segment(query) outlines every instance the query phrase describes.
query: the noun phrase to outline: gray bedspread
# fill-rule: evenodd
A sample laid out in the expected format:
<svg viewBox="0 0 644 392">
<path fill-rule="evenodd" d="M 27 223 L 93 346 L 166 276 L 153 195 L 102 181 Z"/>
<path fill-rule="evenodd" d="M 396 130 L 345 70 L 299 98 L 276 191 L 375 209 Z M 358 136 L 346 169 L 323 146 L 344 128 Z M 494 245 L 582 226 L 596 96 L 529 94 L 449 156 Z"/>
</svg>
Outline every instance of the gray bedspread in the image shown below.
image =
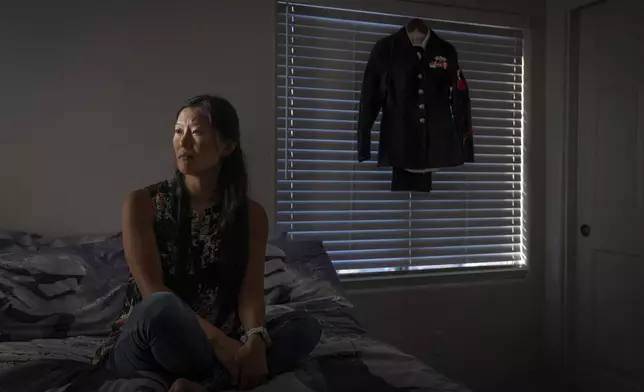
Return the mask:
<svg viewBox="0 0 644 392">
<path fill-rule="evenodd" d="M 128 379 L 117 379 L 107 371 L 93 367 L 89 362 L 104 338 L 109 322 L 115 315 L 122 299 L 121 287 L 127 274 L 117 240 L 113 238 L 87 237 L 53 241 L 17 233 L 4 233 L 0 233 L 0 305 L 0 330 L 5 341 L 0 343 L 0 392 L 57 392 L 94 391 L 105 392 L 164 391 L 168 388 L 152 374 L 141 374 Z M 262 392 L 288 391 L 292 392 L 399 391 L 469 392 L 466 388 L 444 377 L 420 361 L 370 337 L 353 317 L 351 311 L 352 305 L 344 296 L 322 244 L 315 241 L 298 242 L 281 239 L 273 243 L 280 251 L 267 252 L 267 261 L 282 257 L 288 277 L 280 283 L 288 282 L 289 288 L 286 295 L 267 297 L 267 319 L 294 310 L 304 310 L 316 316 L 324 329 L 320 343 L 295 371 L 281 375 L 255 390 Z M 66 264 L 66 273 L 62 274 L 53 267 L 52 254 L 59 258 L 66 255 L 74 262 Z M 15 263 L 16 255 L 33 258 L 27 264 Z M 55 307 L 42 306 L 52 297 L 59 301 Z M 42 263 L 46 258 L 50 260 L 46 272 Z M 34 274 L 40 274 L 36 283 L 30 281 Z M 15 319 L 16 313 L 7 309 L 18 309 L 21 316 Z M 20 329 L 33 320 L 35 325 Z M 32 302 L 24 301 L 25 291 Z M 41 263 L 34 262 L 33 257 L 38 257 Z M 47 291 L 52 283 L 56 289 Z M 33 292 L 41 290 L 44 296 Z"/>
</svg>

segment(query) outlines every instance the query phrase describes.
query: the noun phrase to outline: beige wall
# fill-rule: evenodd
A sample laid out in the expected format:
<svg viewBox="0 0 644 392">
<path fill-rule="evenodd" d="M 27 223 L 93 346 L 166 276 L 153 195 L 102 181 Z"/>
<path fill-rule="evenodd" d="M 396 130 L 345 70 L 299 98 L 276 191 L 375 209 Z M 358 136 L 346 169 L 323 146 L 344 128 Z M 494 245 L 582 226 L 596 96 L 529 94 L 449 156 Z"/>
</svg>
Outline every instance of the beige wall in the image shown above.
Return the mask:
<svg viewBox="0 0 644 392">
<path fill-rule="evenodd" d="M 242 120 L 243 143 L 248 156 L 253 194 L 273 216 L 275 193 L 275 28 L 274 3 L 268 0 L 152 1 L 125 2 L 42 2 L 16 2 L 0 13 L 0 184 L 0 228 L 20 229 L 54 234 L 119 230 L 119 206 L 126 192 L 164 178 L 172 172 L 171 135 L 175 110 L 186 97 L 203 92 L 218 93 L 230 99 L 237 107 Z M 543 0 L 508 1 L 440 0 L 427 2 L 429 7 L 441 4 L 451 15 L 508 14 L 523 16 L 532 23 L 529 89 L 530 148 L 530 252 L 531 271 L 526 279 L 435 285 L 423 287 L 350 293 L 358 316 L 375 336 L 396 345 L 474 387 L 491 386 L 537 367 L 540 359 L 543 282 L 544 124 L 545 5 Z M 422 1 L 402 2 L 422 7 Z"/>
</svg>

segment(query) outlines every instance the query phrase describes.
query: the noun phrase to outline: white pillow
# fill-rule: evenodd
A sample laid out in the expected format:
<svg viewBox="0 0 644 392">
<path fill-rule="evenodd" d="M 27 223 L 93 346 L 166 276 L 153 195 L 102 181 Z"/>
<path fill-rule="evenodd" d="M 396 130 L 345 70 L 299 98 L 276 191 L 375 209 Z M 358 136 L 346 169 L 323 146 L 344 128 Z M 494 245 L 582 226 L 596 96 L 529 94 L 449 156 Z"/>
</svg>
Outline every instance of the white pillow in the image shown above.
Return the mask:
<svg viewBox="0 0 644 392">
<path fill-rule="evenodd" d="M 274 258 L 279 258 L 283 260 L 287 259 L 286 258 L 286 255 L 284 251 L 276 246 L 267 243 L 265 255 L 267 261 L 268 260 Z"/>
</svg>

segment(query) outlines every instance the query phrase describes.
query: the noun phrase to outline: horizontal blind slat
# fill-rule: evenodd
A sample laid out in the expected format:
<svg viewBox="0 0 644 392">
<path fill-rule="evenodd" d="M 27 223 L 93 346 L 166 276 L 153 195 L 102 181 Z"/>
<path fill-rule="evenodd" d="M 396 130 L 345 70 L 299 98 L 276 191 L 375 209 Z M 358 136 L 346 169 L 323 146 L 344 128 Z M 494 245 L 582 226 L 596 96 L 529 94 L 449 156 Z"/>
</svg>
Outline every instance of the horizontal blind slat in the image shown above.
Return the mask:
<svg viewBox="0 0 644 392">
<path fill-rule="evenodd" d="M 349 61 L 362 66 L 366 66 L 370 53 L 368 50 L 361 51 L 355 49 L 355 46 L 345 48 L 341 47 L 323 47 L 315 46 L 311 43 L 303 43 L 299 44 L 291 43 L 287 45 L 279 42 L 277 49 L 278 59 L 282 60 L 281 64 L 286 60 L 289 55 L 287 49 L 296 50 L 303 59 L 320 58 L 321 53 L 323 53 L 323 57 L 330 60 Z M 517 75 L 521 75 L 522 71 L 520 48 L 517 48 L 517 54 L 510 57 L 506 56 L 495 56 L 488 53 L 470 52 L 459 53 L 459 65 L 466 70 L 477 70 L 499 72 L 506 72 Z"/>
<path fill-rule="evenodd" d="M 380 13 L 367 13 L 356 10 L 344 9 L 336 9 L 302 5 L 298 5 L 287 14 L 281 10 L 278 14 L 277 22 L 284 21 L 286 16 L 297 18 L 298 22 L 315 20 L 326 23 L 332 28 L 331 24 L 346 28 L 354 28 L 358 26 L 362 29 L 368 28 L 385 36 L 392 29 L 398 29 L 409 21 L 409 17 L 392 14 L 388 15 Z M 521 39 L 523 35 L 521 30 L 500 28 L 477 25 L 454 23 L 436 20 L 425 19 L 436 32 L 450 31 L 461 36 L 467 35 L 485 37 L 489 39 L 496 39 L 514 40 Z"/>
<path fill-rule="evenodd" d="M 477 267 L 485 267 L 491 265 L 516 265 L 521 258 L 521 252 L 515 252 L 513 253 L 501 253 L 470 255 L 455 255 L 447 257 L 436 256 L 418 257 L 406 259 L 404 257 L 396 258 L 368 259 L 357 259 L 351 262 L 339 262 L 335 264 L 336 269 L 340 275 L 352 271 L 365 273 L 372 272 L 379 272 L 387 268 L 392 272 L 408 270 L 422 270 L 426 266 L 436 266 L 435 270 L 446 269 L 468 268 L 480 263 Z M 363 271 L 366 269 L 377 269 L 380 271 Z"/>
<path fill-rule="evenodd" d="M 332 39 L 337 41 L 354 42 L 357 44 L 363 44 L 374 43 L 378 40 L 401 29 L 401 25 L 389 27 L 377 32 L 367 26 L 349 26 L 330 25 L 323 23 L 300 23 L 291 19 L 289 22 L 282 21 L 278 22 L 278 26 L 282 26 L 277 36 L 287 37 L 292 35 L 296 37 L 325 38 Z M 517 37 L 508 38 L 497 35 L 465 34 L 461 31 L 453 29 L 433 29 L 433 32 L 440 36 L 454 45 L 463 44 L 468 44 L 504 48 L 523 47 L 523 41 Z"/>
</svg>

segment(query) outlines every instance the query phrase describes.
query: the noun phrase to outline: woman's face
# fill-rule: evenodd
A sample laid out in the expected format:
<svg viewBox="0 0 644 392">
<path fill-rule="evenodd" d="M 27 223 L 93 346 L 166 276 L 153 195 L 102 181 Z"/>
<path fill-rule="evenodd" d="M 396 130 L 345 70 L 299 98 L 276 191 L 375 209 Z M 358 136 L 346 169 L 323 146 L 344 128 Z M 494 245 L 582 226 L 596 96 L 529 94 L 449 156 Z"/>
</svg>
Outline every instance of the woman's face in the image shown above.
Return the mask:
<svg viewBox="0 0 644 392">
<path fill-rule="evenodd" d="M 197 175 L 208 171 L 217 166 L 222 159 L 230 154 L 234 149 L 234 145 L 222 142 L 217 131 L 213 129 L 207 115 L 199 108 L 188 107 L 182 110 L 178 116 L 174 129 L 173 146 L 175 154 L 176 162 L 179 171 L 185 175 Z"/>
</svg>

